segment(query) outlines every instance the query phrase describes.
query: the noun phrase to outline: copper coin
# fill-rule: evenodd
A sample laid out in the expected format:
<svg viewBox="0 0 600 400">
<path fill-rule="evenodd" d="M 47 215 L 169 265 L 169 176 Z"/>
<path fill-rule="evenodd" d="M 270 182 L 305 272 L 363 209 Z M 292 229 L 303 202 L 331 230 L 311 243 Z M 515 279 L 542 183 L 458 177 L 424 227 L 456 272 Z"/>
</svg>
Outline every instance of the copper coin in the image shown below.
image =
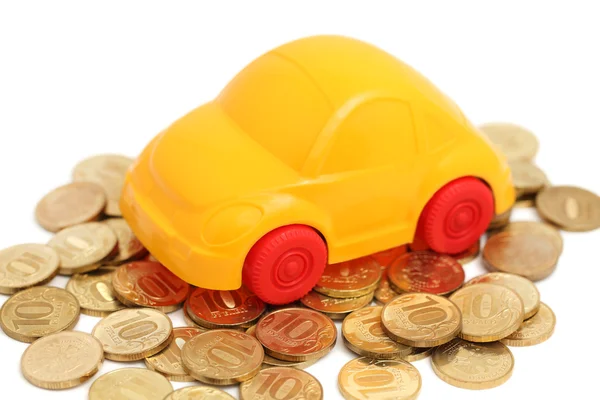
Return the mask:
<svg viewBox="0 0 600 400">
<path fill-rule="evenodd" d="M 280 360 L 271 356 L 265 353 L 264 355 L 263 363 L 265 367 L 273 366 L 282 367 L 288 367 L 302 369 L 306 368 L 316 363 L 320 359 L 318 358 L 305 361 L 290 361 Z M 246 333 L 256 338 L 256 324 L 246 330 Z"/>
<path fill-rule="evenodd" d="M 553 226 L 547 223 L 534 221 L 514 221 L 496 231 L 490 232 L 489 236 L 502 232 L 513 232 L 534 233 L 544 235 L 548 237 L 556 248 L 562 253 L 563 247 L 563 239 L 559 230 Z"/>
<path fill-rule="evenodd" d="M 201 326 L 195 323 L 191 318 L 188 313 L 188 304 L 186 300 L 182 308 L 184 321 L 188 327 L 197 328 L 203 331 L 207 331 L 210 329 Z"/>
<path fill-rule="evenodd" d="M 387 267 L 397 258 L 401 255 L 408 252 L 408 245 L 403 245 L 399 246 L 373 254 L 370 257 L 374 259 L 379 265 L 383 267 Z"/>
<path fill-rule="evenodd" d="M 80 305 L 83 314 L 99 317 L 104 317 L 125 307 L 116 297 L 112 285 L 112 279 L 114 275 L 115 269 L 111 267 L 105 267 L 94 271 L 83 274 L 77 274 L 72 276 L 67 283 L 66 289 L 76 297 Z"/>
<path fill-rule="evenodd" d="M 40 244 L 21 244 L 0 250 L 0 293 L 5 294 L 12 294 L 20 290 L 30 287 L 44 284 L 50 281 L 57 274 L 59 266 L 59 257 L 55 250 L 48 246 Z"/>
<path fill-rule="evenodd" d="M 59 274 L 70 275 L 77 273 L 82 273 L 91 271 L 99 268 L 102 262 L 113 255 L 117 245 L 117 238 L 113 231 L 107 226 L 98 222 L 92 222 L 78 225 L 76 225 L 59 231 L 47 244 L 56 250 L 60 258 L 60 265 Z"/>
<path fill-rule="evenodd" d="M 503 213 L 495 215 L 492 219 L 487 229 L 490 230 L 494 230 L 499 229 L 505 226 L 510 222 L 510 218 L 512 213 L 512 208 Z"/>
<path fill-rule="evenodd" d="M 283 367 L 272 367 L 261 371 L 253 378 L 245 382 L 240 385 L 240 398 L 243 400 L 254 400 L 258 399 L 271 400 L 322 400 L 324 395 L 322 386 L 318 380 L 310 374 L 304 371 L 296 369 Z"/>
<path fill-rule="evenodd" d="M 184 369 L 193 377 L 202 382 L 217 385 L 227 385 L 245 381 L 251 379 L 260 371 L 264 354 L 263 349 L 257 339 L 245 333 L 232 330 L 216 329 L 194 336 L 183 347 L 181 352 Z"/>
<path fill-rule="evenodd" d="M 312 309 L 323 313 L 334 320 L 343 319 L 351 312 L 364 307 L 370 304 L 373 298 L 373 292 L 367 294 L 359 297 L 351 298 L 337 298 L 329 297 L 315 291 L 311 291 L 301 299 L 301 303 L 305 306 Z"/>
<path fill-rule="evenodd" d="M 109 226 L 117 236 L 118 244 L 118 254 L 113 259 L 109 261 L 109 264 L 114 265 L 119 265 L 129 261 L 138 259 L 144 256 L 148 252 L 133 232 L 125 220 L 121 218 L 111 218 L 104 221 L 103 222 Z"/>
<path fill-rule="evenodd" d="M 388 303 L 390 301 L 395 297 L 399 295 L 399 293 L 395 292 L 390 285 L 388 275 L 388 268 L 382 272 L 382 277 L 379 283 L 377 288 L 374 293 L 374 295 L 376 302 L 383 305 Z"/>
<path fill-rule="evenodd" d="M 480 252 L 480 240 L 479 240 L 463 252 L 455 254 L 450 254 L 448 255 L 458 261 L 462 266 L 472 261 L 477 258 Z"/>
<path fill-rule="evenodd" d="M 514 187 L 518 196 L 525 194 L 534 194 L 550 184 L 544 172 L 529 161 L 517 160 L 509 163 Z"/>
<path fill-rule="evenodd" d="M 90 182 L 75 182 L 60 187 L 47 194 L 36 206 L 35 215 L 38 222 L 43 228 L 51 232 L 56 232 L 67 227 L 95 220 L 100 216 L 106 205 L 106 196 L 102 187 Z"/>
<path fill-rule="evenodd" d="M 321 357 L 330 352 L 336 342 L 337 336 L 337 330 L 333 321 L 328 317 L 316 311 L 298 308 L 290 308 L 275 311 L 265 316 L 258 322 L 255 335 L 265 348 L 266 353 L 278 359 L 290 361 L 302 361 Z"/>
<path fill-rule="evenodd" d="M 342 332 L 344 340 L 344 344 L 352 351 L 362 356 L 380 359 L 393 359 L 405 356 L 411 354 L 413 348 L 396 342 L 389 338 L 383 329 L 381 320 L 382 306 L 375 306 L 373 307 L 367 307 L 353 312 L 344 319 L 342 326 Z"/>
<path fill-rule="evenodd" d="M 581 188 L 570 186 L 553 186 L 545 189 L 539 193 L 536 199 L 537 210 L 543 218 L 557 225 L 564 230 L 571 231 L 589 231 L 594 230 L 600 227 L 600 196 L 587 190 Z"/>
<path fill-rule="evenodd" d="M 486 243 L 483 252 L 484 264 L 489 270 L 516 274 L 523 276 L 533 281 L 541 280 L 550 275 L 555 269 L 560 253 L 556 246 L 555 238 L 540 232 L 521 230 L 500 232 L 490 237 Z"/>
<path fill-rule="evenodd" d="M 121 216 L 121 212 L 119 207 L 119 203 L 126 173 L 133 161 L 132 159 L 119 155 L 115 155 L 106 154 L 91 157 L 82 161 L 76 165 L 73 171 L 73 180 L 77 182 L 83 181 L 96 183 L 102 187 L 106 193 L 107 201 L 105 213 L 110 216 Z"/>
<path fill-rule="evenodd" d="M 138 306 L 155 308 L 166 313 L 176 311 L 186 299 L 190 288 L 189 284 L 180 279 L 161 264 L 156 262 L 140 261 L 136 261 L 121 266 L 117 269 L 113 278 L 113 288 L 118 299 L 124 304 L 130 306 Z"/>
<path fill-rule="evenodd" d="M 265 310 L 267 305 L 243 285 L 240 289 L 227 291 L 212 290 L 201 288 L 196 288 L 192 293 L 188 301 L 188 313 L 192 320 L 199 325 L 210 329 L 217 328 L 246 328 L 255 323 Z"/>
<path fill-rule="evenodd" d="M 331 297 L 336 297 L 343 298 L 360 296 L 374 291 L 381 277 L 381 267 L 372 257 L 363 257 L 361 258 L 339 263 L 327 265 L 320 279 L 313 290 Z"/>
<path fill-rule="evenodd" d="M 403 255 L 396 259 L 389 268 L 388 273 L 391 287 L 396 291 L 405 293 L 416 292 L 436 294 L 441 295 L 450 293 L 457 289 L 463 284 L 465 277 L 464 268 L 453 258 L 448 256 L 426 251 L 414 252 Z"/>
<path fill-rule="evenodd" d="M 160 373 L 172 381 L 185 382 L 191 382 L 195 379 L 187 374 L 183 367 L 181 357 L 181 350 L 187 341 L 198 334 L 205 332 L 205 330 L 191 327 L 178 327 L 173 329 L 173 340 L 165 349 L 158 353 L 145 359 L 146 366 L 150 369 Z"/>
<path fill-rule="evenodd" d="M 0 308 L 0 327 L 11 338 L 24 342 L 33 342 L 38 338 L 58 332 L 72 329 L 79 319 L 80 308 L 76 298 L 72 294 L 61 288 L 53 287 L 33 287 L 13 294 Z"/>
</svg>

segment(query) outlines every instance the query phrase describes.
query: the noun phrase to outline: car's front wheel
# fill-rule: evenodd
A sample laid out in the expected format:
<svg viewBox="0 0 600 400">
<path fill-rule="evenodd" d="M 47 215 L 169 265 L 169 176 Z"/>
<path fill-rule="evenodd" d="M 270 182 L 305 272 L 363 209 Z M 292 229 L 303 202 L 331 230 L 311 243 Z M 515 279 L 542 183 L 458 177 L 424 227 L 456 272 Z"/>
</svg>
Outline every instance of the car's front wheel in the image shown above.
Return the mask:
<svg viewBox="0 0 600 400">
<path fill-rule="evenodd" d="M 288 225 L 271 231 L 257 241 L 248 254 L 243 267 L 242 274 L 244 284 L 266 303 L 273 304 L 286 304 L 298 300 L 311 290 L 321 277 L 327 261 L 327 247 L 320 235 L 313 228 L 303 225 Z"/>
</svg>

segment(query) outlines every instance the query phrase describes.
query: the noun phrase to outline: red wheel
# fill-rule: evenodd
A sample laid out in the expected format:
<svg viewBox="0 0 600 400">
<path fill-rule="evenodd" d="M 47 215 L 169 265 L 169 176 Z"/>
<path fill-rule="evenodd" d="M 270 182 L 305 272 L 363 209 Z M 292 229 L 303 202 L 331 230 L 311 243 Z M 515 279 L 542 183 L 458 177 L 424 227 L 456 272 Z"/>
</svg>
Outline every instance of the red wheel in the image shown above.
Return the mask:
<svg viewBox="0 0 600 400">
<path fill-rule="evenodd" d="M 244 284 L 266 303 L 273 304 L 286 304 L 299 299 L 311 290 L 321 277 L 327 261 L 327 249 L 323 240 L 315 230 L 307 226 L 301 225 L 290 225 L 273 230 L 261 238 L 252 248 L 246 258 L 242 273 Z"/>
<path fill-rule="evenodd" d="M 479 239 L 486 230 L 494 214 L 494 203 L 493 196 L 489 188 L 479 179 L 471 177 L 464 177 L 451 182 L 440 189 L 430 200 L 421 214 L 418 230 L 431 249 L 440 253 L 456 254 L 466 250 Z"/>
</svg>

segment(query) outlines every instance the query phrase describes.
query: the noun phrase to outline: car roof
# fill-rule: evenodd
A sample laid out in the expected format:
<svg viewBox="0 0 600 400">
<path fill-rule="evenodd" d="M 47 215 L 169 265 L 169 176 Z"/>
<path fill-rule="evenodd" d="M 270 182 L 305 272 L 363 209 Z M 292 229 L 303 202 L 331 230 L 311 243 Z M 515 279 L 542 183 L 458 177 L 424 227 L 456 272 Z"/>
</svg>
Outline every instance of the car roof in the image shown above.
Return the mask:
<svg viewBox="0 0 600 400">
<path fill-rule="evenodd" d="M 431 104 L 460 121 L 464 118 L 462 113 L 456 104 L 427 79 L 411 67 L 383 50 L 359 40 L 343 36 L 325 35 L 298 39 L 275 48 L 270 52 L 285 58 L 310 77 L 336 109 L 352 99 L 368 92 L 380 91 L 411 101 L 415 99 Z"/>
</svg>

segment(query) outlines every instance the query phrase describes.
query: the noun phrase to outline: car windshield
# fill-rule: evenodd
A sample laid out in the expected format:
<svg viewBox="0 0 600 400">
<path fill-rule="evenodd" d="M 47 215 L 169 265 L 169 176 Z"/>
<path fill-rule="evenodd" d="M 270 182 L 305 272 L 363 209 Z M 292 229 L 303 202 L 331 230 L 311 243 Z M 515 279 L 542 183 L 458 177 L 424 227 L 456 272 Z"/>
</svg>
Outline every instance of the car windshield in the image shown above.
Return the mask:
<svg viewBox="0 0 600 400">
<path fill-rule="evenodd" d="M 276 157 L 296 171 L 300 171 L 319 133 L 331 115 L 332 107 L 328 101 L 302 69 L 291 61 L 273 53 L 268 53 L 255 60 L 237 75 L 224 89 L 216 100 L 230 118 L 238 124 L 243 131 Z"/>
</svg>

